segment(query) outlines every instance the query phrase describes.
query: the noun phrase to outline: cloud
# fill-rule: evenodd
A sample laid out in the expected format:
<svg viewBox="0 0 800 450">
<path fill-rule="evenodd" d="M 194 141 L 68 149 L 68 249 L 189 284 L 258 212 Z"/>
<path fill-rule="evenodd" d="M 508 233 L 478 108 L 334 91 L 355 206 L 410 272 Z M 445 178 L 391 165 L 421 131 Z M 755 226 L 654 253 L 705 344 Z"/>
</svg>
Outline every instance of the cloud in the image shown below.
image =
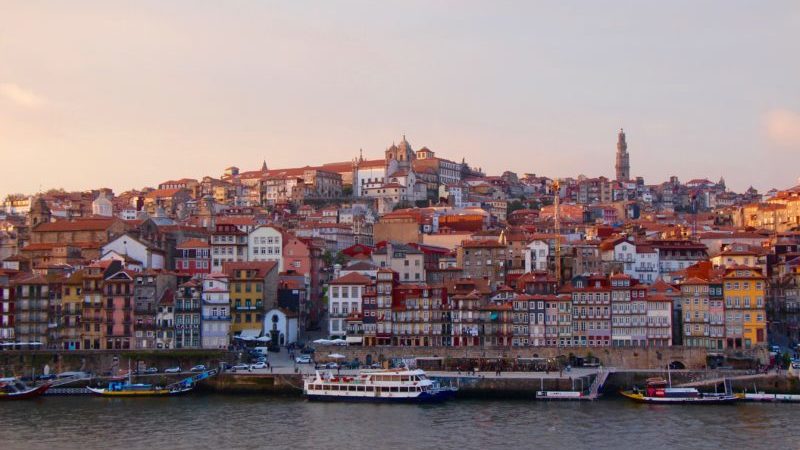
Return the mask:
<svg viewBox="0 0 800 450">
<path fill-rule="evenodd" d="M 770 110 L 765 116 L 764 121 L 764 130 L 766 135 L 774 144 L 785 147 L 800 147 L 800 113 L 784 109 Z"/>
<path fill-rule="evenodd" d="M 42 97 L 13 83 L 0 83 L 0 96 L 19 106 L 32 109 L 40 108 L 46 104 L 46 100 Z"/>
</svg>

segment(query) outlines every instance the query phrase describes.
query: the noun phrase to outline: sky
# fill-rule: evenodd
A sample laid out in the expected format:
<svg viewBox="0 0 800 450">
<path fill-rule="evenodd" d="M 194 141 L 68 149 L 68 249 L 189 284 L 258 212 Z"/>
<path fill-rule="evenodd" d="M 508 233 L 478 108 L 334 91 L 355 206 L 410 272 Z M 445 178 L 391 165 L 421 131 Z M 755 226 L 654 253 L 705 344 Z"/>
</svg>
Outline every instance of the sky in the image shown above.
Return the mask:
<svg viewBox="0 0 800 450">
<path fill-rule="evenodd" d="M 612 175 L 618 128 L 626 129 L 632 174 L 654 184 L 675 175 L 682 180 L 725 177 L 728 187 L 741 191 L 752 185 L 761 190 L 794 186 L 800 173 L 800 1 L 448 1 L 444 0 L 318 1 L 74 1 L 0 0 L 0 195 L 62 187 L 70 191 L 110 186 L 117 192 L 180 177 L 219 176 L 229 165 L 255 171 L 264 159 L 271 169 L 352 160 L 362 148 L 366 157 L 382 158 L 384 149 L 405 135 L 415 150 L 424 145 L 450 160 L 465 160 L 493 175 L 509 170 L 552 177 Z"/>
</svg>

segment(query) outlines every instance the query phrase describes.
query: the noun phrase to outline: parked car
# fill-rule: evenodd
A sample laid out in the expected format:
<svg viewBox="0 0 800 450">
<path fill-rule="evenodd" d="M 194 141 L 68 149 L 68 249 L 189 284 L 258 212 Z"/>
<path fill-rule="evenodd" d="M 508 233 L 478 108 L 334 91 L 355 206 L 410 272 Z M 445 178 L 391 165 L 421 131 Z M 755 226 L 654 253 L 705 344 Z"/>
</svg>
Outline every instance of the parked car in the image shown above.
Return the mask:
<svg viewBox="0 0 800 450">
<path fill-rule="evenodd" d="M 145 373 L 151 374 L 156 373 L 158 373 L 159 369 L 156 367 L 150 367 L 145 370 Z"/>
<path fill-rule="evenodd" d="M 197 365 L 193 366 L 190 370 L 190 372 L 202 372 L 206 371 L 206 366 L 201 364 L 202 365 Z"/>
<path fill-rule="evenodd" d="M 339 368 L 339 364 L 335 362 L 330 362 L 328 363 L 327 363 L 323 366 L 327 369 L 337 369 Z"/>
<path fill-rule="evenodd" d="M 251 365 L 250 368 L 253 369 L 266 369 L 267 367 L 267 366 L 266 362 L 258 362 L 256 363 Z"/>
<path fill-rule="evenodd" d="M 171 367 L 164 370 L 164 373 L 179 373 L 181 372 L 181 368 L 179 367 Z"/>
<path fill-rule="evenodd" d="M 309 364 L 311 363 L 311 359 L 310 355 L 305 354 L 299 356 L 295 358 L 295 362 L 299 364 Z"/>
<path fill-rule="evenodd" d="M 800 362 L 793 362 L 791 365 L 792 369 L 800 369 Z"/>
<path fill-rule="evenodd" d="M 250 370 L 250 366 L 246 364 L 239 364 L 235 365 L 230 369 L 234 372 L 241 370 Z"/>
</svg>

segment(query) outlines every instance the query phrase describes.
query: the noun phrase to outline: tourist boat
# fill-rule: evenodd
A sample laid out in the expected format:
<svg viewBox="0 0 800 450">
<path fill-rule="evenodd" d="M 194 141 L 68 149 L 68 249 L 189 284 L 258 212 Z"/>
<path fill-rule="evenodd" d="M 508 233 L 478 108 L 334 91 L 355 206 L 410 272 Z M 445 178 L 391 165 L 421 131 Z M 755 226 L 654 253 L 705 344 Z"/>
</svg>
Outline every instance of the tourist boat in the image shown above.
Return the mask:
<svg viewBox="0 0 800 450">
<path fill-rule="evenodd" d="M 321 373 L 317 371 L 314 376 L 309 377 L 304 380 L 304 394 L 309 400 L 322 401 L 400 402 L 434 402 L 443 401 L 455 396 L 456 388 L 442 387 L 439 382 L 428 378 L 423 370 L 415 369 L 389 369 L 387 370 L 364 370 L 353 376 L 336 376 L 330 373 Z"/>
<path fill-rule="evenodd" d="M 27 399 L 37 397 L 43 394 L 50 388 L 51 384 L 47 383 L 34 387 L 30 387 L 17 378 L 0 378 L 0 400 L 4 400 Z"/>
<path fill-rule="evenodd" d="M 651 378 L 647 380 L 645 391 L 640 391 L 636 388 L 631 391 L 621 391 L 621 395 L 638 402 L 647 403 L 670 404 L 723 404 L 737 402 L 745 397 L 740 394 L 734 394 L 730 392 L 722 393 L 703 393 L 694 388 L 675 388 L 669 387 L 667 380 L 660 378 Z"/>
</svg>

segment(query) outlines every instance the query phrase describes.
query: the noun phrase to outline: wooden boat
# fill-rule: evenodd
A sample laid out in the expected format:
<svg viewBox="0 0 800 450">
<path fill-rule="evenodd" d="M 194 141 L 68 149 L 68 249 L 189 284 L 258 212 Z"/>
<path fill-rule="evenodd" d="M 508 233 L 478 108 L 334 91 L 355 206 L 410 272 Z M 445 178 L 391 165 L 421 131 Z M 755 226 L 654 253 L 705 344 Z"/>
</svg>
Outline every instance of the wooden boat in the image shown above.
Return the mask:
<svg viewBox="0 0 800 450">
<path fill-rule="evenodd" d="M 98 388 L 86 387 L 89 391 L 96 395 L 111 397 L 135 397 L 179 395 L 191 391 L 194 385 L 183 385 L 162 387 L 149 384 L 134 384 L 126 382 L 121 382 L 115 381 L 109 383 L 108 387 L 104 388 Z"/>
<path fill-rule="evenodd" d="M 620 394 L 629 399 L 642 403 L 669 404 L 722 404 L 733 403 L 743 399 L 745 395 L 739 394 L 734 394 L 729 392 L 723 393 L 702 393 L 694 388 L 675 388 L 669 387 L 667 381 L 662 378 L 649 378 L 646 383 L 646 387 L 644 391 L 640 391 L 636 389 L 629 391 L 621 391 Z"/>
<path fill-rule="evenodd" d="M 34 387 L 30 387 L 17 378 L 0 378 L 0 400 L 17 400 L 34 398 L 40 396 L 50 388 L 51 384 L 49 383 Z"/>
<path fill-rule="evenodd" d="M 175 383 L 162 387 L 149 384 L 133 384 L 129 375 L 129 380 L 125 382 L 119 381 L 111 381 L 106 388 L 96 388 L 86 387 L 89 391 L 96 395 L 111 397 L 138 397 L 161 396 L 171 396 L 178 395 L 189 392 L 193 389 L 197 382 L 216 375 L 218 371 L 215 369 L 199 373 Z"/>
</svg>

